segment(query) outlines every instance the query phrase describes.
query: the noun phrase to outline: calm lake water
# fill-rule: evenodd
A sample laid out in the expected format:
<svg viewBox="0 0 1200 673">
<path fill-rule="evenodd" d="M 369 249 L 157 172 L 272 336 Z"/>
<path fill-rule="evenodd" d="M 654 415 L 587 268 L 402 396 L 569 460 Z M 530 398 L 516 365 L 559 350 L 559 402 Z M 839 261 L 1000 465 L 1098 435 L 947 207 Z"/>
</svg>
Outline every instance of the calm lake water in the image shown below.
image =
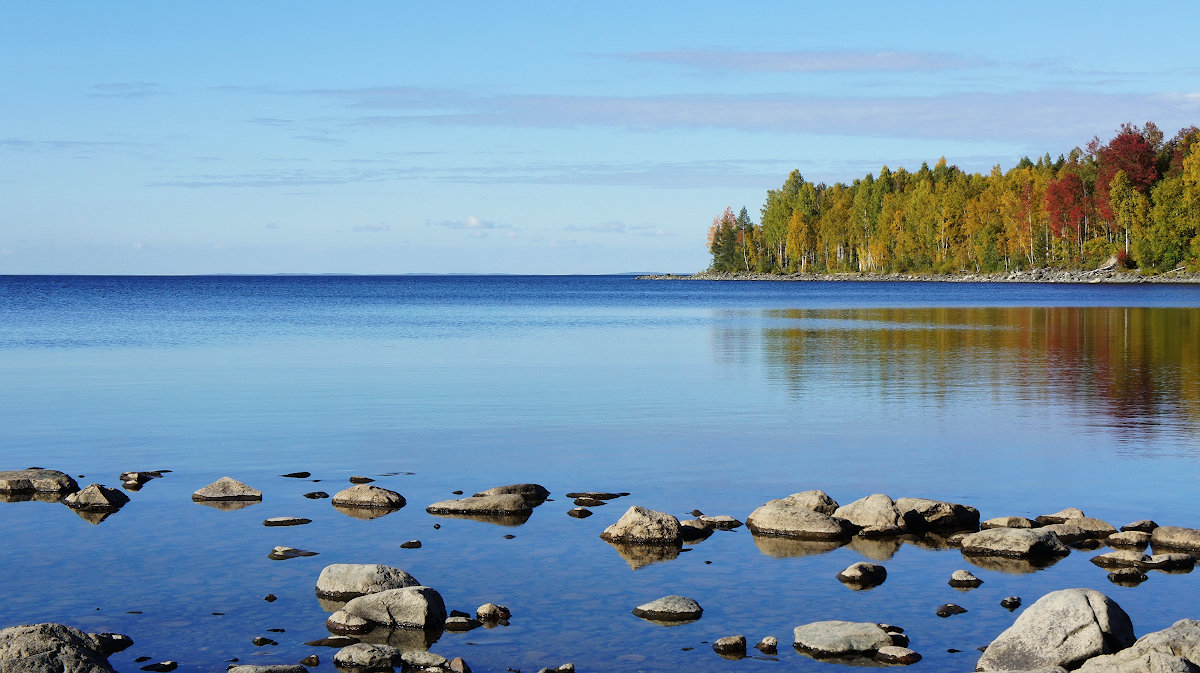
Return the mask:
<svg viewBox="0 0 1200 673">
<path fill-rule="evenodd" d="M 94 525 L 60 504 L 0 502 L 1 562 L 7 585 L 0 626 L 49 620 L 131 635 L 136 645 L 111 659 L 118 671 L 137 671 L 136 657 L 179 660 L 181 671 L 223 671 L 228 661 L 290 664 L 315 651 L 330 672 L 334 650 L 302 644 L 328 634 L 312 587 L 322 567 L 334 562 L 395 564 L 441 592 L 449 608 L 469 611 L 490 600 L 513 610 L 510 626 L 442 635 L 431 650 L 465 658 L 475 671 L 533 670 L 570 661 L 585 671 L 746 670 L 838 670 L 790 650 L 792 627 L 822 618 L 885 622 L 903 626 L 924 658 L 913 671 L 972 671 L 978 652 L 1015 617 L 998 604 L 1008 594 L 1032 601 L 1053 589 L 1081 586 L 1105 591 L 1129 612 L 1139 635 L 1200 614 L 1199 574 L 1155 574 L 1135 589 L 1113 585 L 1083 550 L 1038 573 L 1007 573 L 971 565 L 957 551 L 897 543 L 853 544 L 821 554 L 756 539 L 744 529 L 718 533 L 675 558 L 644 565 L 597 538 L 632 503 L 686 517 L 693 508 L 742 519 L 767 500 L 819 487 L 844 504 L 871 493 L 944 499 L 975 505 L 984 517 L 1044 514 L 1072 505 L 1118 526 L 1139 518 L 1200 528 L 1195 487 L 1200 471 L 1200 287 L 898 283 L 649 282 L 626 277 L 1 277 L 0 291 L 0 470 L 42 465 L 116 487 L 122 470 L 173 470 L 136 493 L 121 511 Z M 517 527 L 427 515 L 430 502 L 513 482 L 541 482 L 553 495 Z M 352 518 L 302 493 L 340 490 L 358 473 L 406 496 L 408 507 L 371 521 Z M 264 502 L 231 512 L 193 504 L 189 493 L 226 474 L 264 491 Z M 693 597 L 706 609 L 700 621 L 667 629 L 630 615 L 634 606 L 673 592 Z M 726 662 L 706 643 L 736 633 L 780 638 L 780 656 Z M 873 590 L 854 593 L 833 576 L 864 557 L 885 564 L 889 580 Z M 567 517 L 569 491 L 630 491 L 583 521 Z M 945 585 L 956 568 L 971 568 L 986 584 L 965 594 Z M 265 557 L 275 544 L 314 550 L 320 555 L 277 562 Z M 266 528 L 262 519 L 286 515 L 312 518 L 307 527 Z M 970 612 L 942 620 L 933 611 L 948 601 Z M 313 473 L 308 482 L 279 476 L 299 469 Z M 261 634 L 279 645 L 254 647 Z"/>
</svg>

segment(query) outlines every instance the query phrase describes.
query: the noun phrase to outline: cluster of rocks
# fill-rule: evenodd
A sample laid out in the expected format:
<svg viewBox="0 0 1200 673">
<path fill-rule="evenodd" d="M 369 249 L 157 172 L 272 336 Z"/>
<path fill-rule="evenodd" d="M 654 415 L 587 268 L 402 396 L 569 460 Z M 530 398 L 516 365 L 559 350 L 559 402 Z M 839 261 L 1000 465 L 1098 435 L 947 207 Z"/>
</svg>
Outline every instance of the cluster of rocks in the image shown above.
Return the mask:
<svg viewBox="0 0 1200 673">
<path fill-rule="evenodd" d="M 35 467 L 22 470 L 0 471 L 0 501 L 13 502 L 31 500 L 50 502 L 60 502 L 70 508 L 86 521 L 96 525 L 129 502 L 129 497 L 120 491 L 97 483 L 90 484 L 81 489 L 75 479 L 60 471 Z M 151 473 L 127 473 L 120 475 L 127 485 L 131 482 L 125 481 L 126 475 Z"/>
<path fill-rule="evenodd" d="M 894 281 L 953 282 L 1089 283 L 1200 283 L 1200 274 L 1176 272 L 1156 275 L 1143 275 L 1137 272 L 1108 268 L 1089 270 L 1069 270 L 1045 268 L 989 273 L 945 274 L 844 272 L 840 273 L 801 273 L 779 274 L 751 272 L 728 272 L 706 271 L 688 275 L 670 274 L 648 274 L 635 277 L 641 280 L 771 281 Z"/>
</svg>

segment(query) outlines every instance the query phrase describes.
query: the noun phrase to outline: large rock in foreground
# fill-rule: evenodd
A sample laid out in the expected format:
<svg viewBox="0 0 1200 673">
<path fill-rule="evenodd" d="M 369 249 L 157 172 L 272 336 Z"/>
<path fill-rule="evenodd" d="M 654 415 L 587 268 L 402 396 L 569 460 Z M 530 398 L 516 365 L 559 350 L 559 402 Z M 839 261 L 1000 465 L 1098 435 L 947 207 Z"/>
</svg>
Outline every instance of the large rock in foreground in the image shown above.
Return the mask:
<svg viewBox="0 0 1200 673">
<path fill-rule="evenodd" d="M 960 543 L 963 555 L 999 556 L 1024 559 L 1047 559 L 1069 554 L 1069 550 L 1053 532 L 1044 529 L 992 528 L 965 536 Z"/>
<path fill-rule="evenodd" d="M 907 531 L 907 527 L 901 514 L 890 497 L 884 494 L 873 494 L 838 508 L 832 516 L 849 522 L 858 530 L 857 534 L 866 537 L 878 537 L 900 535 Z"/>
<path fill-rule="evenodd" d="M 228 476 L 224 476 L 215 482 L 196 491 L 192 496 L 193 501 L 201 502 L 208 501 L 262 501 L 262 492 Z"/>
<path fill-rule="evenodd" d="M 985 650 L 976 667 L 976 671 L 1015 671 L 1062 666 L 1071 670 L 1092 657 L 1116 652 L 1130 646 L 1135 640 L 1132 624 L 1127 614 L 1113 601 L 1101 593 L 1087 589 L 1066 589 L 1049 593 L 1027 608 L 1008 629 L 1001 633 Z"/>
<path fill-rule="evenodd" d="M 835 621 L 821 621 L 795 627 L 793 647 L 816 658 L 871 656 L 880 649 L 894 644 L 891 634 L 878 624 L 872 623 L 861 623 L 833 620 Z"/>
<path fill-rule="evenodd" d="M 1152 530 L 1150 543 L 1156 547 L 1165 547 L 1184 550 L 1195 551 L 1200 550 L 1200 530 L 1191 528 L 1172 526 L 1160 526 Z"/>
<path fill-rule="evenodd" d="M 133 642 L 128 637 L 109 634 L 89 634 L 72 627 L 59 624 L 43 623 L 43 624 L 15 626 L 0 630 L 0 673 L 114 673 L 107 661 L 109 655 L 129 646 Z"/>
<path fill-rule="evenodd" d="M 1147 634 L 1127 648 L 1113 654 L 1100 656 L 1090 659 L 1078 669 L 1078 673 L 1158 673 L 1189 672 L 1200 670 L 1200 620 L 1183 619 L 1164 630 Z"/>
<path fill-rule="evenodd" d="M 22 470 L 0 471 L 0 492 L 27 492 L 58 493 L 65 494 L 79 490 L 77 482 L 69 476 L 59 471 L 36 468 Z"/>
<path fill-rule="evenodd" d="M 599 536 L 610 543 L 648 545 L 663 545 L 678 546 L 682 544 L 679 520 L 674 515 L 647 509 L 636 505 L 630 507 L 617 522 L 609 526 Z"/>
<path fill-rule="evenodd" d="M 388 590 L 354 598 L 328 619 L 325 626 L 335 633 L 365 633 L 377 627 L 392 629 L 411 629 L 433 631 L 442 629 L 446 618 L 446 609 L 442 598 L 436 590 L 422 585 Z"/>
<path fill-rule="evenodd" d="M 754 535 L 780 536 L 800 540 L 842 540 L 850 536 L 850 532 L 846 523 L 841 520 L 833 518 L 830 514 L 813 508 L 815 506 L 827 511 L 828 506 L 820 496 L 825 495 L 818 491 L 809 491 L 791 495 L 782 499 L 771 500 L 753 511 L 746 520 L 746 525 Z"/>
<path fill-rule="evenodd" d="M 391 566 L 376 564 L 332 564 L 325 567 L 319 575 L 315 589 L 318 596 L 332 600 L 347 601 L 357 597 L 388 590 L 422 585 L 418 580 L 403 570 Z"/>
</svg>

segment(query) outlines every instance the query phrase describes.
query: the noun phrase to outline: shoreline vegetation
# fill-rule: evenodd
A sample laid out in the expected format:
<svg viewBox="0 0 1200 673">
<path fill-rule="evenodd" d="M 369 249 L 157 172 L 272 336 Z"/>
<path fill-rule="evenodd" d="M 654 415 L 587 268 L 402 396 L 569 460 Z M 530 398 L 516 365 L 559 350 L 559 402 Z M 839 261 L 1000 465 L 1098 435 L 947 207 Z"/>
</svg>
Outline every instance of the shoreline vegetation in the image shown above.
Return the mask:
<svg viewBox="0 0 1200 673">
<path fill-rule="evenodd" d="M 1103 282 L 1140 282 L 1159 275 L 1200 274 L 1200 150 L 1200 127 L 1187 126 L 1169 140 L 1152 121 L 1141 127 L 1127 122 L 1108 143 L 1097 138 L 1053 160 L 1049 152 L 1035 161 L 1026 156 L 1005 173 L 998 164 L 987 175 L 965 172 L 941 158 L 932 169 L 926 162 L 915 172 L 887 167 L 846 184 L 811 183 L 793 169 L 780 188 L 768 190 L 756 224 L 743 206 L 739 213 L 727 207 L 708 228 L 709 271 L 739 274 L 736 278 L 806 280 L 843 280 L 846 273 L 858 273 L 857 280 L 995 280 L 1019 273 L 1026 282 Z M 1098 273 L 1138 270 L 1137 276 Z"/>
<path fill-rule="evenodd" d="M 902 272 L 880 273 L 865 272 L 805 273 L 774 273 L 707 270 L 693 274 L 649 274 L 636 276 L 638 280 L 747 281 L 840 282 L 927 282 L 1089 284 L 1200 284 L 1200 273 L 1179 271 L 1154 275 L 1146 275 L 1127 270 L 1101 269 L 1089 271 L 1039 268 L 1006 272 L 982 273 L 912 273 Z"/>
</svg>

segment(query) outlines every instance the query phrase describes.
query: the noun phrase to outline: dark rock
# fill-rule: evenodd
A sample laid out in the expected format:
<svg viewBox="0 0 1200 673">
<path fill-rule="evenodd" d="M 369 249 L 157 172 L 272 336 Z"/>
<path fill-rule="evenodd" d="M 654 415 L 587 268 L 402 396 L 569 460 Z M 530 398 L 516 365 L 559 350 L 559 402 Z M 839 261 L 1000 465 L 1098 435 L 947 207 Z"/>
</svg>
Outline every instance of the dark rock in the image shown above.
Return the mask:
<svg viewBox="0 0 1200 673">
<path fill-rule="evenodd" d="M 304 525 L 311 523 L 311 519 L 299 517 L 272 517 L 263 521 L 263 525 L 269 527 L 280 527 Z"/>
<path fill-rule="evenodd" d="M 422 547 L 422 544 L 420 540 L 410 540 L 400 544 L 400 547 L 406 549 L 418 549 Z"/>
<path fill-rule="evenodd" d="M 273 594 L 269 594 L 264 597 L 264 601 L 271 603 L 275 602 L 277 600 L 277 596 Z"/>
<path fill-rule="evenodd" d="M 322 491 L 315 491 L 304 494 L 304 497 L 310 499 L 323 499 L 331 497 L 328 493 Z"/>
<path fill-rule="evenodd" d="M 311 641 L 307 641 L 305 645 L 309 646 L 342 648 L 359 642 L 359 639 L 351 636 L 331 636 Z"/>
<path fill-rule="evenodd" d="M 375 481 L 374 479 L 369 477 L 356 475 L 349 478 L 350 483 L 355 484 L 366 484 L 371 483 Z"/>
<path fill-rule="evenodd" d="M 858 562 L 851 565 L 836 575 L 838 580 L 856 590 L 868 589 L 880 585 L 886 580 L 887 572 L 885 566 L 864 562 Z"/>
<path fill-rule="evenodd" d="M 304 471 L 299 472 L 294 472 L 281 475 L 281 476 L 289 478 L 293 478 L 306 479 L 312 476 L 310 472 Z"/>
<path fill-rule="evenodd" d="M 275 646 L 279 643 L 267 637 L 261 636 L 257 636 L 251 641 L 254 645 L 259 647 L 266 646 Z"/>
<path fill-rule="evenodd" d="M 311 551 L 284 546 L 275 546 L 267 557 L 274 560 L 284 560 L 301 557 L 306 557 L 318 555 L 318 552 Z"/>
<path fill-rule="evenodd" d="M 1151 520 L 1139 520 L 1123 526 L 1119 529 L 1124 532 L 1131 531 L 1150 533 L 1152 533 L 1154 529 L 1158 527 L 1158 524 Z"/>
<path fill-rule="evenodd" d="M 605 501 L 598 499 L 583 497 L 574 499 L 573 504 L 582 507 L 593 507 L 602 506 L 607 504 Z"/>
<path fill-rule="evenodd" d="M 1011 612 L 1021 606 L 1022 602 L 1021 598 L 1016 596 L 1010 596 L 1000 600 L 1000 605 Z"/>
<path fill-rule="evenodd" d="M 892 645 L 879 648 L 874 655 L 874 660 L 884 664 L 901 665 L 909 665 L 917 662 L 921 660 L 921 655 L 914 651 L 905 647 L 896 646 Z"/>
<path fill-rule="evenodd" d="M 300 664 L 306 667 L 316 667 L 320 665 L 320 660 L 317 654 L 313 654 L 305 657 L 299 661 L 299 665 Z"/>
<path fill-rule="evenodd" d="M 577 507 L 568 511 L 568 515 L 574 518 L 586 518 L 594 514 L 589 510 L 582 507 Z"/>
<path fill-rule="evenodd" d="M 966 609 L 956 604 L 949 603 L 939 606 L 934 613 L 939 617 L 945 618 L 954 615 L 963 614 L 967 612 Z"/>
<path fill-rule="evenodd" d="M 609 500 L 621 497 L 621 495 L 616 493 L 602 492 L 574 492 L 565 494 L 567 498 L 588 498 L 600 500 Z"/>
<path fill-rule="evenodd" d="M 156 673 L 168 673 L 175 670 L 178 666 L 178 662 L 169 660 L 167 661 L 159 662 L 142 666 L 140 670 L 149 671 Z"/>
<path fill-rule="evenodd" d="M 1136 568 L 1125 567 L 1115 570 L 1107 575 L 1108 580 L 1115 584 L 1123 586 L 1136 586 L 1148 579 L 1147 575 Z"/>
<path fill-rule="evenodd" d="M 474 619 L 465 614 L 449 615 L 444 624 L 444 630 L 454 632 L 462 632 L 472 630 L 481 626 L 483 624 L 478 620 Z"/>
<path fill-rule="evenodd" d="M 533 507 L 539 505 L 549 497 L 550 492 L 541 485 L 528 483 L 514 484 L 490 488 L 474 494 L 474 497 L 483 497 L 514 494 L 522 497 L 528 506 Z"/>
<path fill-rule="evenodd" d="M 955 503 L 919 498 L 900 498 L 895 501 L 895 505 L 907 527 L 918 532 L 932 531 L 947 532 L 966 530 L 974 531 L 979 529 L 980 516 L 978 510 L 972 507 Z"/>
<path fill-rule="evenodd" d="M 956 588 L 974 588 L 979 586 L 984 582 L 968 571 L 959 569 L 953 572 L 949 581 L 949 585 Z"/>
</svg>

